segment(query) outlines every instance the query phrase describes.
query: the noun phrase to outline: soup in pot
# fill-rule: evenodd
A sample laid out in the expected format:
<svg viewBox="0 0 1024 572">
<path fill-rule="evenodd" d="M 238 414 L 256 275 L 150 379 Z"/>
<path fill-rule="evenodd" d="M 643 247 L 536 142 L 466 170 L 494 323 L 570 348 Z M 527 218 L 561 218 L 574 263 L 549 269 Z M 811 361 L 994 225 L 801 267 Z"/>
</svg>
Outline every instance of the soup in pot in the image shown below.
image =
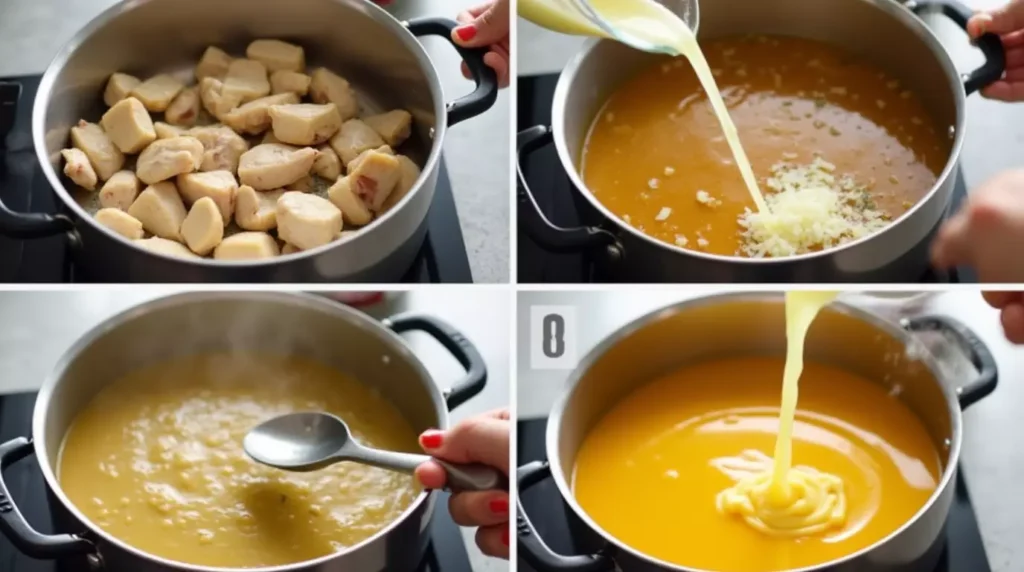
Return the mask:
<svg viewBox="0 0 1024 572">
<path fill-rule="evenodd" d="M 828 365 L 808 362 L 801 376 L 799 404 L 792 430 L 793 466 L 834 476 L 846 499 L 842 521 L 798 537 L 768 534 L 718 506 L 719 495 L 752 475 L 770 471 L 779 424 L 779 383 L 785 361 L 780 357 L 745 357 L 697 363 L 657 379 L 620 400 L 590 431 L 578 451 L 572 475 L 572 491 L 579 505 L 599 527 L 622 543 L 649 556 L 681 566 L 725 572 L 775 572 L 828 563 L 874 544 L 903 525 L 922 508 L 937 488 L 943 469 L 939 449 L 920 420 L 882 385 Z"/>
<path fill-rule="evenodd" d="M 357 440 L 369 446 L 408 452 L 418 451 L 417 434 L 396 408 L 375 390 L 327 366 L 301 357 L 214 354 L 180 358 L 140 369 L 105 387 L 75 419 L 66 437 L 59 462 L 58 479 L 69 499 L 93 524 L 135 548 L 166 559 L 196 565 L 243 568 L 297 563 L 343 550 L 371 537 L 399 517 L 421 493 L 412 476 L 352 463 L 340 463 L 316 472 L 294 473 L 268 468 L 249 459 L 241 448 L 244 435 L 254 426 L 274 416 L 295 411 L 327 411 L 345 420 Z"/>
</svg>

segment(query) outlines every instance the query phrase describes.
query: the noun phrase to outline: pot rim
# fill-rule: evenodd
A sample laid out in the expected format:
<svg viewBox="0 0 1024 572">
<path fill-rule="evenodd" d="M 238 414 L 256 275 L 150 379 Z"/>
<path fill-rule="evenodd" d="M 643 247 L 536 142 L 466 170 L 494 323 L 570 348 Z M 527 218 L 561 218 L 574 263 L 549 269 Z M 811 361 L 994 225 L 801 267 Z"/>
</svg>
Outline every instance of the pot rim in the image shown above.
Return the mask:
<svg viewBox="0 0 1024 572">
<path fill-rule="evenodd" d="M 779 298 L 779 292 L 764 292 L 747 291 L 712 294 L 683 300 L 648 312 L 622 326 L 606 336 L 583 357 L 567 379 L 569 387 L 557 400 L 548 418 L 545 440 L 545 448 L 552 477 L 564 501 L 587 526 L 599 533 L 604 541 L 642 561 L 677 572 L 711 572 L 705 570 L 673 564 L 641 552 L 616 538 L 591 519 L 578 503 L 573 495 L 557 452 L 563 412 L 575 393 L 581 378 L 607 351 L 627 337 L 667 315 L 690 308 L 724 303 L 773 301 Z M 950 418 L 951 434 L 948 457 L 941 478 L 932 494 L 919 510 L 892 532 L 864 548 L 835 560 L 811 566 L 788 570 L 784 572 L 819 572 L 827 568 L 851 562 L 889 542 L 915 523 L 936 504 L 956 473 L 962 444 L 962 412 L 958 403 L 956 389 L 943 382 L 942 371 L 931 351 L 916 353 L 914 359 L 926 365 L 936 379 L 945 398 Z M 837 299 L 826 308 L 863 321 L 908 345 L 916 341 L 913 335 L 889 321 L 871 312 Z"/>
<path fill-rule="evenodd" d="M 341 303 L 308 293 L 271 291 L 189 291 L 162 296 L 143 302 L 109 317 L 82 334 L 62 355 L 41 386 L 34 407 L 32 419 L 33 447 L 41 473 L 49 489 L 65 508 L 94 535 L 105 544 L 127 552 L 140 559 L 153 562 L 171 569 L 193 572 L 295 572 L 319 565 L 360 550 L 378 541 L 396 528 L 424 505 L 434 499 L 433 491 L 423 490 L 401 514 L 372 536 L 344 550 L 310 560 L 284 565 L 249 568 L 216 567 L 196 565 L 169 560 L 143 551 L 108 533 L 85 516 L 65 494 L 47 456 L 45 441 L 45 421 L 53 392 L 61 381 L 66 370 L 87 347 L 121 325 L 154 310 L 179 306 L 185 303 L 216 300 L 233 300 L 285 302 L 334 315 L 342 319 L 356 322 L 361 329 L 378 335 L 391 346 L 394 354 L 404 356 L 425 381 L 438 417 L 439 428 L 444 429 L 450 425 L 450 413 L 444 403 L 441 392 L 424 365 L 401 336 L 360 311 Z M 66 434 L 60 437 L 62 450 Z M 96 550 L 102 554 L 102 544 Z"/>
<path fill-rule="evenodd" d="M 46 148 L 45 118 L 57 75 L 84 42 L 120 16 L 153 1 L 123 0 L 102 12 L 77 31 L 58 51 L 49 64 L 40 81 L 34 101 L 32 113 L 32 134 L 36 156 L 47 180 L 64 205 L 74 213 L 76 219 L 83 220 L 95 230 L 136 250 L 173 262 L 213 268 L 241 268 L 270 267 L 302 259 L 310 259 L 342 245 L 351 248 L 396 215 L 420 193 L 429 174 L 435 171 L 439 163 L 447 127 L 447 108 L 438 73 L 421 42 L 408 30 L 406 21 L 400 21 L 371 0 L 320 0 L 337 4 L 345 4 L 369 16 L 392 31 L 416 58 L 428 81 L 434 106 L 435 124 L 432 129 L 432 148 L 415 185 L 394 207 L 375 219 L 350 238 L 336 240 L 316 248 L 256 261 L 223 261 L 205 258 L 193 259 L 176 257 L 138 247 L 130 240 L 97 222 L 69 193 L 54 168 Z"/>
<path fill-rule="evenodd" d="M 929 47 L 945 71 L 954 94 L 956 106 L 956 125 L 952 126 L 954 142 L 946 163 L 931 189 L 908 210 L 879 231 L 826 250 L 782 257 L 760 258 L 729 256 L 690 250 L 653 238 L 625 223 L 599 201 L 584 183 L 571 159 L 571 155 L 565 136 L 564 110 L 578 70 L 598 45 L 615 41 L 598 38 L 588 40 L 570 60 L 560 74 L 553 97 L 552 128 L 556 150 L 563 168 L 573 186 L 606 220 L 611 221 L 619 232 L 624 232 L 649 245 L 705 261 L 760 266 L 769 266 L 810 261 L 836 255 L 880 237 L 915 215 L 935 196 L 943 185 L 959 167 L 964 135 L 966 91 L 960 80 L 961 76 L 949 54 L 930 28 L 922 20 L 901 2 L 870 0 L 855 0 L 874 7 L 900 22 Z M 600 107 L 607 105 L 607 99 Z"/>
</svg>

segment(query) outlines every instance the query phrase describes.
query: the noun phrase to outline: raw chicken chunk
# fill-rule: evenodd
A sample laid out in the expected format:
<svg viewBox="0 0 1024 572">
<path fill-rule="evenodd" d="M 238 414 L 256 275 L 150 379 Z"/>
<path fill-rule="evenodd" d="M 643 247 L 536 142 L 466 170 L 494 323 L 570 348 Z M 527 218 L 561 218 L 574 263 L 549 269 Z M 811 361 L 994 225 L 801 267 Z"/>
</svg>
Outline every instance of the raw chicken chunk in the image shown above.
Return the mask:
<svg viewBox="0 0 1024 572">
<path fill-rule="evenodd" d="M 359 154 L 367 150 L 374 149 L 386 144 L 379 134 L 363 121 L 356 119 L 351 119 L 344 122 L 337 133 L 330 140 L 330 145 L 346 165 L 356 158 Z"/>
<path fill-rule="evenodd" d="M 126 238 L 132 240 L 143 238 L 144 234 L 142 223 L 132 216 L 122 210 L 115 208 L 103 208 L 96 213 L 95 218 L 97 222 Z"/>
<path fill-rule="evenodd" d="M 223 83 L 223 93 L 231 98 L 238 97 L 241 104 L 269 95 L 271 90 L 266 67 L 260 62 L 249 59 L 235 59 L 231 63 Z"/>
<path fill-rule="evenodd" d="M 284 105 L 274 105 L 269 110 L 273 131 L 276 138 L 284 143 L 303 146 L 318 145 L 327 141 L 340 129 L 342 121 L 336 107 L 333 103 L 323 104 L 303 104 L 295 103 Z"/>
<path fill-rule="evenodd" d="M 318 153 L 314 148 L 297 148 L 279 144 L 262 144 L 252 148 L 241 156 L 238 169 L 240 184 L 251 186 L 256 190 L 270 190 L 285 187 L 308 175 Z"/>
<path fill-rule="evenodd" d="M 188 128 L 180 127 L 159 121 L 154 123 L 154 129 L 158 139 L 166 139 L 174 137 L 186 136 L 190 134 Z"/>
<path fill-rule="evenodd" d="M 128 210 L 128 214 L 140 221 L 146 231 L 159 237 L 182 242 L 182 237 L 180 231 L 181 225 L 187 215 L 185 207 L 179 194 L 173 183 L 164 181 L 147 187 L 139 196 Z"/>
<path fill-rule="evenodd" d="M 371 151 L 359 162 L 355 169 L 350 171 L 348 177 L 351 181 L 353 193 L 363 201 L 369 209 L 375 212 L 381 212 L 384 202 L 396 186 L 401 174 L 400 163 L 396 157 L 375 151 Z"/>
<path fill-rule="evenodd" d="M 100 123 L 107 135 L 123 153 L 132 154 L 137 153 L 155 140 L 156 135 L 152 120 L 142 103 L 132 95 L 113 105 L 102 117 Z"/>
<path fill-rule="evenodd" d="M 283 143 L 275 137 L 272 130 L 265 133 L 261 141 L 262 144 L 271 143 Z"/>
<path fill-rule="evenodd" d="M 325 68 L 319 68 L 312 73 L 309 94 L 314 102 L 319 104 L 334 103 L 343 121 L 356 117 L 359 112 L 359 106 L 355 92 L 347 80 Z"/>
<path fill-rule="evenodd" d="M 218 206 L 210 197 L 202 197 L 193 204 L 181 226 L 181 233 L 185 243 L 191 251 L 202 256 L 209 254 L 223 240 L 225 223 Z"/>
<path fill-rule="evenodd" d="M 216 118 L 221 119 L 229 112 L 242 104 L 242 93 L 230 93 L 226 91 L 225 85 L 221 80 L 211 77 L 206 77 L 200 81 L 199 88 L 200 98 L 203 106 L 206 111 Z"/>
<path fill-rule="evenodd" d="M 276 203 L 285 191 L 281 190 L 256 192 L 252 187 L 242 185 L 237 192 L 237 201 L 235 213 L 235 221 L 241 229 L 253 231 L 268 231 L 276 227 Z"/>
<path fill-rule="evenodd" d="M 240 136 L 229 127 L 221 125 L 193 127 L 188 134 L 200 140 L 204 148 L 203 160 L 199 170 L 206 171 L 226 170 L 233 173 L 237 172 L 240 157 L 249 149 L 249 144 Z"/>
<path fill-rule="evenodd" d="M 221 217 L 226 224 L 231 221 L 235 208 L 238 185 L 231 171 L 221 170 L 216 171 L 182 174 L 177 177 L 177 186 L 184 202 L 187 206 L 192 205 L 205 197 L 212 199 L 219 209 Z"/>
<path fill-rule="evenodd" d="M 273 106 L 298 103 L 300 97 L 293 93 L 284 93 L 260 98 L 236 108 L 223 116 L 223 122 L 237 132 L 252 135 L 257 135 L 267 130 L 271 125 L 271 116 L 269 111 Z"/>
<path fill-rule="evenodd" d="M 116 173 L 109 178 L 99 191 L 99 205 L 104 208 L 114 208 L 126 211 L 136 199 L 141 187 L 140 182 L 134 172 L 129 170 L 124 170 Z"/>
<path fill-rule="evenodd" d="M 303 72 L 305 68 L 305 60 L 304 51 L 302 47 L 275 39 L 260 39 L 250 43 L 246 50 L 247 58 L 261 62 L 269 72 L 282 71 Z"/>
<path fill-rule="evenodd" d="M 328 192 L 328 199 L 342 211 L 344 223 L 359 226 L 365 225 L 372 221 L 373 214 L 362 200 L 353 193 L 350 177 L 341 177 L 330 188 Z"/>
<path fill-rule="evenodd" d="M 90 191 L 95 190 L 98 180 L 97 175 L 84 152 L 76 148 L 62 150 L 61 153 L 65 161 L 65 165 L 63 171 L 75 184 Z"/>
<path fill-rule="evenodd" d="M 108 107 L 112 107 L 118 102 L 128 97 L 134 88 L 141 84 L 141 80 L 131 75 L 120 73 L 113 73 L 108 81 L 103 96 L 104 102 Z"/>
<path fill-rule="evenodd" d="M 308 93 L 311 81 L 311 77 L 303 73 L 296 72 L 285 70 L 273 71 L 270 76 L 271 90 L 272 94 L 285 93 L 290 92 L 300 96 L 304 96 Z"/>
<path fill-rule="evenodd" d="M 200 106 L 199 87 L 193 86 L 184 89 L 180 92 L 166 109 L 165 116 L 167 123 L 174 125 L 190 127 L 194 125 L 199 116 Z"/>
<path fill-rule="evenodd" d="M 296 253 L 301 252 L 301 249 L 289 243 L 285 243 L 285 244 L 281 250 L 281 254 L 284 255 L 292 254 Z"/>
<path fill-rule="evenodd" d="M 191 259 L 201 258 L 192 252 L 185 246 L 178 242 L 157 237 L 152 237 L 147 239 L 143 239 L 132 241 L 135 245 L 147 250 L 157 253 L 175 257 Z"/>
<path fill-rule="evenodd" d="M 418 165 L 404 155 L 399 155 L 396 157 L 399 162 L 400 173 L 398 181 L 390 194 L 388 195 L 383 204 L 380 212 L 386 212 L 395 206 L 413 187 L 419 178 L 421 171 Z"/>
<path fill-rule="evenodd" d="M 208 77 L 218 79 L 223 79 L 226 75 L 232 60 L 231 56 L 215 46 L 210 46 L 205 51 L 197 65 L 195 71 L 195 75 L 198 82 Z"/>
<path fill-rule="evenodd" d="M 157 140 L 144 149 L 139 156 L 136 167 L 136 174 L 142 182 L 151 185 L 183 173 L 189 173 L 198 169 L 203 162 L 204 148 L 202 144 L 197 138 L 189 136 L 183 136 Z"/>
<path fill-rule="evenodd" d="M 372 152 L 382 153 L 387 155 L 394 156 L 395 154 L 390 146 L 385 145 L 374 149 L 370 149 L 362 152 L 354 159 L 347 163 L 346 168 L 350 173 L 356 169 L 361 161 Z"/>
<path fill-rule="evenodd" d="M 164 112 L 175 98 L 185 87 L 183 83 L 168 74 L 160 74 L 142 82 L 132 90 L 131 95 L 138 99 L 149 112 Z"/>
<path fill-rule="evenodd" d="M 412 118 L 411 113 L 401 109 L 363 118 L 364 122 L 380 135 L 387 144 L 392 147 L 397 147 L 407 140 L 411 134 Z"/>
<path fill-rule="evenodd" d="M 313 164 L 313 172 L 317 175 L 329 181 L 335 181 L 341 174 L 341 165 L 340 160 L 332 148 L 328 145 L 322 145 L 316 148 L 320 152 Z"/>
<path fill-rule="evenodd" d="M 304 250 L 314 248 L 329 243 L 338 237 L 342 228 L 342 212 L 331 202 L 315 195 L 292 191 L 283 194 L 277 202 L 276 213 L 278 236 L 286 242 Z"/>
<path fill-rule="evenodd" d="M 123 167 L 125 159 L 122 153 L 98 124 L 79 121 L 77 126 L 71 128 L 71 138 L 73 146 L 84 152 L 88 158 L 99 179 L 104 182 Z"/>
<path fill-rule="evenodd" d="M 312 192 L 316 189 L 316 185 L 315 180 L 312 175 L 308 175 L 286 186 L 287 190 L 293 190 L 307 193 Z"/>
<path fill-rule="evenodd" d="M 253 260 L 271 258 L 278 256 L 280 252 L 277 242 L 273 237 L 264 232 L 250 232 L 235 234 L 224 239 L 215 249 L 213 257 L 219 260 Z"/>
</svg>

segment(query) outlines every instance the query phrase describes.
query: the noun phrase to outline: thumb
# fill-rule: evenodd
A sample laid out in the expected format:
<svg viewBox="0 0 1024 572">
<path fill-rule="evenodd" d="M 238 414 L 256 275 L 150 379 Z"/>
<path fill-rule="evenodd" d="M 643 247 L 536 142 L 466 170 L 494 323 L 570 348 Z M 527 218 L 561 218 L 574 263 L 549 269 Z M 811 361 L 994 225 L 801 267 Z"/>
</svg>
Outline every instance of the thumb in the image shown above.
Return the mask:
<svg viewBox="0 0 1024 572">
<path fill-rule="evenodd" d="M 426 431 L 420 438 L 420 443 L 426 452 L 436 457 L 455 463 L 480 463 L 500 469 L 507 475 L 509 471 L 510 439 L 510 422 L 505 419 L 481 416 L 463 420 L 447 431 Z"/>
<path fill-rule="evenodd" d="M 992 11 L 977 13 L 969 19 L 967 28 L 970 36 L 976 38 L 986 33 L 991 33 L 1002 35 L 1024 28 L 1024 1 L 1017 0 L 1012 1 Z"/>
<path fill-rule="evenodd" d="M 494 2 L 468 22 L 456 28 L 453 32 L 453 40 L 462 47 L 483 47 L 500 42 L 509 35 L 509 25 L 510 17 L 508 0 Z"/>
</svg>

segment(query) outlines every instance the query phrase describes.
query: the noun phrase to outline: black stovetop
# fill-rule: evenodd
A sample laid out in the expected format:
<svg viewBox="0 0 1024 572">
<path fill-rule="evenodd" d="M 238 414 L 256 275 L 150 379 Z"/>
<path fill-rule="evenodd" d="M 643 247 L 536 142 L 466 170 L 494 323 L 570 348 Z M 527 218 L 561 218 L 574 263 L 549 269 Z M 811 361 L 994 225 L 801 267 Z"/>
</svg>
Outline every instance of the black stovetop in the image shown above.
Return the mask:
<svg viewBox="0 0 1024 572">
<path fill-rule="evenodd" d="M 57 212 L 60 202 L 42 172 L 36 158 L 31 135 L 31 111 L 40 76 L 0 78 L 0 152 L 3 156 L 0 166 L 0 199 L 11 211 L 51 213 Z M 472 279 L 466 248 L 461 231 L 447 168 L 442 159 L 435 194 L 427 218 L 428 231 L 422 247 L 412 266 L 403 278 L 402 283 L 471 283 Z M 0 282 L 45 283 L 90 281 L 80 273 L 75 272 L 68 255 L 66 240 L 62 237 L 28 240 L 12 240 L 0 236 Z M 9 101 L 10 95 L 17 91 L 4 83 L 21 85 L 20 98 L 14 106 Z M 5 128 L 11 128 L 5 144 Z"/>
<path fill-rule="evenodd" d="M 920 572 L 991 572 L 962 470 L 958 472 L 954 501 L 951 507 L 946 532 L 946 541 L 938 566 L 933 570 L 924 570 Z M 579 554 L 570 537 L 566 508 L 554 483 L 550 478 L 533 486 L 521 495 L 523 507 L 540 536 L 552 550 L 564 555 Z M 546 419 L 532 419 L 517 422 L 517 462 L 521 464 L 546 459 L 545 442 Z M 517 569 L 522 572 L 536 572 L 520 558 Z"/>
<path fill-rule="evenodd" d="M 447 493 L 439 493 L 432 521 L 430 534 L 431 540 L 424 559 L 417 572 L 472 572 L 464 541 L 459 529 L 452 520 L 447 509 Z M 32 455 L 6 469 L 4 474 L 12 499 L 32 525 L 45 534 L 55 533 L 48 510 L 46 487 L 36 461 Z M 36 394 L 23 393 L 0 396 L 0 442 L 30 435 L 32 412 Z M 59 562 L 34 560 L 22 554 L 0 534 L 0 572 L 81 572 Z"/>
<path fill-rule="evenodd" d="M 593 225 L 602 219 L 574 188 L 563 168 L 553 144 L 531 153 L 522 159 L 523 172 L 535 200 L 551 223 L 566 228 Z M 589 255 L 578 253 L 552 253 L 542 248 L 520 231 L 517 235 L 517 255 L 518 281 L 522 283 L 585 283 L 610 281 L 608 277 L 600 275 Z M 517 129 L 521 131 L 536 126 L 550 126 L 553 97 L 558 78 L 557 73 L 531 76 L 519 76 L 517 91 Z M 930 270 L 919 281 L 923 283 L 973 283 L 978 281 L 970 269 L 960 268 L 947 272 Z M 962 173 L 958 173 L 949 212 L 955 212 L 968 194 Z"/>
</svg>

